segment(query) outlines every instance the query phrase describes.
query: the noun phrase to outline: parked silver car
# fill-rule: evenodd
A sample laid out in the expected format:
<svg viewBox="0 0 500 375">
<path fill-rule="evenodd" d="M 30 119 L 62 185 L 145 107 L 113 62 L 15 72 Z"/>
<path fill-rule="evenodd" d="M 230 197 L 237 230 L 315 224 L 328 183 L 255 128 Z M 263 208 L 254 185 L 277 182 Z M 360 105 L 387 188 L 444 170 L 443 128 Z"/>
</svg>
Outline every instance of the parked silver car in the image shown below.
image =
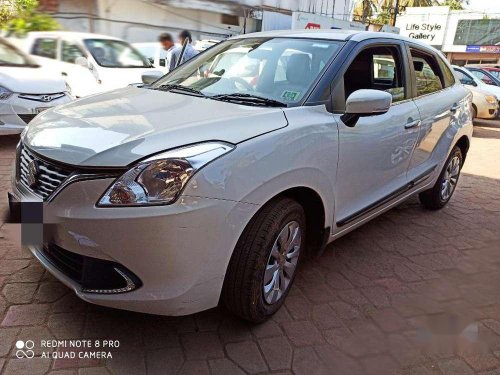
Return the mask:
<svg viewBox="0 0 500 375">
<path fill-rule="evenodd" d="M 18 148 L 17 171 L 13 176 L 11 202 L 43 201 L 45 229 L 42 243 L 28 246 L 37 260 L 85 301 L 112 307 L 159 314 L 184 315 L 211 308 L 220 302 L 237 315 L 253 322 L 265 320 L 281 307 L 289 291 L 303 257 L 320 253 L 325 245 L 418 193 L 423 206 L 433 210 L 443 208 L 453 195 L 469 146 L 472 130 L 470 92 L 455 79 L 450 66 L 435 49 L 401 36 L 381 33 L 322 30 L 269 32 L 234 37 L 207 50 L 158 81 L 140 88 L 131 87 L 82 99 L 40 114 L 24 133 Z M 239 54 L 220 69 L 210 69 L 221 54 L 228 54 L 233 50 Z"/>
</svg>

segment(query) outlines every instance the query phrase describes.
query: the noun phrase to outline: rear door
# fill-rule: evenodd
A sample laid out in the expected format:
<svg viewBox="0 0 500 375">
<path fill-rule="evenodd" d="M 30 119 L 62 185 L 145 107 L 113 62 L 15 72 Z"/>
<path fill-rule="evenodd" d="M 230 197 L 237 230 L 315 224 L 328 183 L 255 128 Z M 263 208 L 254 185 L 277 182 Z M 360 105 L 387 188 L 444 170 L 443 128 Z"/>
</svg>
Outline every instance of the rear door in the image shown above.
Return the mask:
<svg viewBox="0 0 500 375">
<path fill-rule="evenodd" d="M 448 142 L 440 142 L 446 135 L 452 122 L 456 120 L 464 104 L 463 99 L 463 92 L 455 82 L 454 75 L 439 55 L 415 45 L 409 44 L 409 57 L 412 74 L 414 101 L 420 113 L 421 122 L 418 127 L 405 130 L 417 138 L 416 146 L 411 158 L 408 169 L 408 180 L 413 181 L 428 177 L 435 170 L 442 158 L 447 152 Z"/>
</svg>

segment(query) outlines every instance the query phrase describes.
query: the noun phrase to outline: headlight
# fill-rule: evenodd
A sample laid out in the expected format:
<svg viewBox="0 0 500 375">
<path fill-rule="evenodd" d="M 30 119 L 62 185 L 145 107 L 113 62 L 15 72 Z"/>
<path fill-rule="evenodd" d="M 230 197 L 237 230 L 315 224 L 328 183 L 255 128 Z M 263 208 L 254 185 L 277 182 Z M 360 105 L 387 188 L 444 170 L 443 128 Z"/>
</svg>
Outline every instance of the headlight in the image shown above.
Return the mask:
<svg viewBox="0 0 500 375">
<path fill-rule="evenodd" d="M 5 100 L 9 98 L 9 97 L 14 93 L 9 90 L 8 89 L 1 86 L 0 87 L 0 100 Z"/>
<path fill-rule="evenodd" d="M 492 104 L 496 104 L 497 102 L 497 101 L 496 97 L 491 95 L 487 95 L 485 98 L 488 103 Z"/>
<path fill-rule="evenodd" d="M 164 205 L 173 203 L 179 196 L 189 179 L 201 168 L 212 161 L 234 149 L 234 145 L 218 142 L 207 142 L 177 149 L 158 154 L 139 163 L 130 169 L 114 182 L 99 201 L 98 206 L 104 207 L 121 206 Z"/>
</svg>

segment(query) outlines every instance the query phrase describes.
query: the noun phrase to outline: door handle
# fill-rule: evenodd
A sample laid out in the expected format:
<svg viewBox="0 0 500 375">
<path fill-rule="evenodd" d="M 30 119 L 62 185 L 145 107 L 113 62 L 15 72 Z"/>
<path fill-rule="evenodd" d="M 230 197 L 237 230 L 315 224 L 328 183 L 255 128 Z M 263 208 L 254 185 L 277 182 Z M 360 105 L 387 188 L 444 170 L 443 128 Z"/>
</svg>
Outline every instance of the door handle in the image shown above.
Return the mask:
<svg viewBox="0 0 500 375">
<path fill-rule="evenodd" d="M 409 122 L 405 125 L 405 129 L 409 129 L 419 127 L 421 124 L 421 120 L 414 120 L 416 121 Z"/>
<path fill-rule="evenodd" d="M 67 76 L 68 74 L 65 72 L 61 72 L 62 77 L 63 76 Z"/>
<path fill-rule="evenodd" d="M 460 110 L 460 105 L 456 104 L 455 104 L 450 108 L 450 112 L 453 113 L 455 113 L 459 108 Z"/>
</svg>

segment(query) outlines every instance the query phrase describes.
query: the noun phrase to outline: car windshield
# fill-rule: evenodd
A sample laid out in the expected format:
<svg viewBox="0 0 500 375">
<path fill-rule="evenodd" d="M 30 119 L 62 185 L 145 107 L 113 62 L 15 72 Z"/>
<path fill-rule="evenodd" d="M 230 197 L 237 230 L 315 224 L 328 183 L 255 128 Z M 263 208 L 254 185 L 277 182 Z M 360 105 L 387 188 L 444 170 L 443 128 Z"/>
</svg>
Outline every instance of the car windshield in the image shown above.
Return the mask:
<svg viewBox="0 0 500 375">
<path fill-rule="evenodd" d="M 96 61 L 99 66 L 117 68 L 138 68 L 151 67 L 151 63 L 134 48 L 124 41 L 107 39 L 88 39 L 84 41 L 86 46 Z"/>
<path fill-rule="evenodd" d="M 500 70 L 488 70 L 489 73 L 495 77 L 500 80 Z"/>
<path fill-rule="evenodd" d="M 296 104 L 302 100 L 328 63 L 338 51 L 341 45 L 339 41 L 284 38 L 248 38 L 246 39 L 234 39 L 220 43 L 186 63 L 155 83 L 151 88 L 158 89 L 173 87 L 179 92 L 192 95 L 198 93 L 205 96 L 246 104 L 256 104 L 257 99 L 261 105 L 269 104 L 286 106 Z"/>
<path fill-rule="evenodd" d="M 0 66 L 8 66 L 31 67 L 36 67 L 38 66 L 35 62 L 15 48 L 15 47 L 0 40 Z"/>
</svg>

